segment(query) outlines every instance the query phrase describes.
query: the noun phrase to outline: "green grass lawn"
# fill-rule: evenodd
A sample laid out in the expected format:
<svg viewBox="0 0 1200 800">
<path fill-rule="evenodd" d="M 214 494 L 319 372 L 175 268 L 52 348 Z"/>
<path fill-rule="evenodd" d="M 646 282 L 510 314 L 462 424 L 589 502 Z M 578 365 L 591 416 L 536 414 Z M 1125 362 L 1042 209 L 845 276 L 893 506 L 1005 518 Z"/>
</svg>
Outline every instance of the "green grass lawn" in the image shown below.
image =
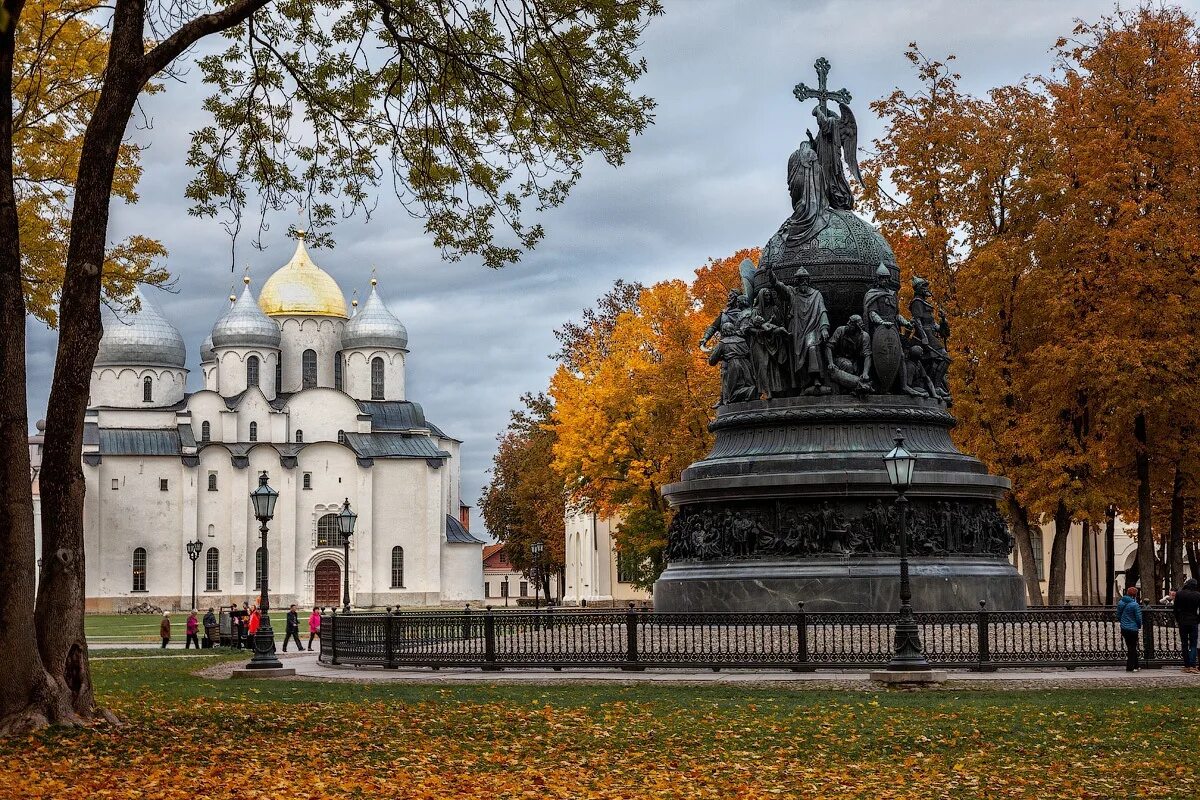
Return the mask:
<svg viewBox="0 0 1200 800">
<path fill-rule="evenodd" d="M 161 615 L 141 615 L 89 614 L 84 617 L 85 634 L 90 643 L 131 643 L 160 642 L 159 630 Z M 172 641 L 178 639 L 181 646 L 185 639 L 187 613 L 180 612 L 169 615 L 172 622 Z M 202 621 L 203 612 L 197 618 Z"/>
<path fill-rule="evenodd" d="M 139 650 L 100 653 L 92 668 L 99 698 L 125 722 L 124 727 L 42 733 L 24 740 L 0 742 L 0 796 L 47 798 L 137 797 L 160 798 L 614 798 L 669 797 L 1060 798 L 1189 797 L 1200 788 L 1194 765 L 1200 712 L 1195 690 L 1173 689 L 998 692 L 850 692 L 680 685 L 455 686 L 222 680 L 197 677 L 191 672 L 224 659 L 244 660 L 245 654 L 183 654 L 160 658 Z"/>
</svg>

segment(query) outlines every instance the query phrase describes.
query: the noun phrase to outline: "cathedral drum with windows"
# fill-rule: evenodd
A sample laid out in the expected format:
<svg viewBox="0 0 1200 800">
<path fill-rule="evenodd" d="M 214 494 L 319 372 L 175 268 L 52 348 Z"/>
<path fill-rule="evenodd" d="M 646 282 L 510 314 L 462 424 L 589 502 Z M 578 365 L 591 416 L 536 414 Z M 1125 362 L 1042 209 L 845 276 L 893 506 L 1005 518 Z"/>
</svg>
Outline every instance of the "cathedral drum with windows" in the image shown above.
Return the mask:
<svg viewBox="0 0 1200 800">
<path fill-rule="evenodd" d="M 280 495 L 268 537 L 271 606 L 341 606 L 345 572 L 349 570 L 350 600 L 355 607 L 457 603 L 483 599 L 481 542 L 469 533 L 469 519 L 460 494 L 460 442 L 426 420 L 421 406 L 404 398 L 408 331 L 383 303 L 373 278 L 367 300 L 349 316 L 343 294 L 333 278 L 311 261 L 301 233 L 293 258 L 266 281 L 256 301 L 249 280 L 200 348 L 203 390 L 186 392 L 186 352 L 181 334 L 141 291 L 135 312 L 103 310 L 104 332 L 92 376 L 84 439 L 86 576 L 88 610 L 113 611 L 148 602 L 166 608 L 186 608 L 191 603 L 193 567 L 185 546 L 196 539 L 204 546 L 195 567 L 197 603 L 203 608 L 257 598 L 264 566 L 249 496 L 263 470 Z M 335 518 L 346 499 L 359 515 L 347 565 Z"/>
</svg>

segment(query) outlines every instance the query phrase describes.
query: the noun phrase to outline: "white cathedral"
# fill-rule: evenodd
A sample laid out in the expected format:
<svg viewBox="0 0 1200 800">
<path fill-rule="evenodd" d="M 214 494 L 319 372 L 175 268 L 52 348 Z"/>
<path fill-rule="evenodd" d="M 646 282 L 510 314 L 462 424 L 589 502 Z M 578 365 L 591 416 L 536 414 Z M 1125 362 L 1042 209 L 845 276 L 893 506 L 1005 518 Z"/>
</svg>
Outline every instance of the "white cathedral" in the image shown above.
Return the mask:
<svg viewBox="0 0 1200 800">
<path fill-rule="evenodd" d="M 293 258 L 266 281 L 256 302 L 249 281 L 200 348 L 204 390 L 186 393 L 185 345 L 180 333 L 142 292 L 138 313 L 122 314 L 103 308 L 104 331 L 92 375 L 84 438 L 86 586 L 88 611 L 115 611 L 146 602 L 166 608 L 189 608 L 194 577 L 199 608 L 256 599 L 262 567 L 258 527 L 248 498 L 263 470 L 280 496 L 268 530 L 269 586 L 272 608 L 340 605 L 347 570 L 353 606 L 428 606 L 483 598 L 481 542 L 472 536 L 460 492 L 460 443 L 426 420 L 421 406 L 405 398 L 406 327 L 385 307 L 375 288 L 351 317 L 337 282 L 310 259 L 301 233 Z M 346 499 L 358 516 L 347 565 L 335 517 Z M 187 548 L 193 541 L 201 543 L 194 567 Z"/>
</svg>

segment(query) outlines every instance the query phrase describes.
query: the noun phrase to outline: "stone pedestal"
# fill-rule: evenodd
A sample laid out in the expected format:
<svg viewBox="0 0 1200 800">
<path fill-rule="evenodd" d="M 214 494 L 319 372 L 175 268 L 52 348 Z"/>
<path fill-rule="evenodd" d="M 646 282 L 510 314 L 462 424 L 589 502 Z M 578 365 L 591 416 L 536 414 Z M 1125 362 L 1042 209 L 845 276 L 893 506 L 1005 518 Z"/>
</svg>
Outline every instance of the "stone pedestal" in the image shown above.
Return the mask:
<svg viewBox="0 0 1200 800">
<path fill-rule="evenodd" d="M 657 611 L 794 611 L 801 601 L 807 611 L 896 611 L 899 606 L 898 515 L 882 458 L 899 427 L 917 461 L 906 514 L 914 604 L 916 611 L 977 610 L 982 599 L 992 611 L 1025 608 L 1024 585 L 1008 559 L 1013 540 L 995 504 L 1009 486 L 1007 479 L 989 475 L 981 462 L 958 451 L 949 437 L 954 420 L 944 405 L 931 399 L 886 395 L 861 399 L 851 396 L 797 397 L 722 405 L 711 428 L 717 437 L 711 454 L 685 471 L 680 482 L 666 486 L 662 494 L 677 509 L 669 534 L 668 567 L 653 589 Z"/>
<path fill-rule="evenodd" d="M 922 670 L 897 671 L 889 670 L 878 670 L 870 673 L 870 680 L 890 686 L 903 687 L 909 686 L 914 687 L 923 685 L 940 684 L 946 682 L 949 674 L 943 670 Z"/>
<path fill-rule="evenodd" d="M 261 679 L 266 678 L 278 678 L 295 676 L 296 672 L 295 668 L 274 668 L 264 669 L 243 668 L 233 670 L 232 677 L 236 679 L 245 678 Z"/>
</svg>

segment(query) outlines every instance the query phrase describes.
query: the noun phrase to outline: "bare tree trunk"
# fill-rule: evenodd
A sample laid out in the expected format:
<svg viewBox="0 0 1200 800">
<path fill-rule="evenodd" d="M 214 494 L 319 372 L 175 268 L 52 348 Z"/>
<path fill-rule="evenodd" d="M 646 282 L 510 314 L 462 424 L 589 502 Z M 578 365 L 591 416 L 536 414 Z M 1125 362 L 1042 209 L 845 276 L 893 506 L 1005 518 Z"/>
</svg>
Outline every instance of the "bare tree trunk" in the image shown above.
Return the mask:
<svg viewBox="0 0 1200 800">
<path fill-rule="evenodd" d="M 96 712 L 84 633 L 85 583 L 83 520 L 85 486 L 81 465 L 83 423 L 89 392 L 90 374 L 102 333 L 99 309 L 110 197 L 119 148 L 142 84 L 144 1 L 120 0 L 114 10 L 110 48 L 102 90 L 83 139 L 73 207 L 71 232 L 61 297 L 59 342 L 49 400 L 41 484 L 42 498 L 43 566 L 36 607 L 38 644 L 45 668 L 69 694 L 76 713 L 87 716 Z"/>
<path fill-rule="evenodd" d="M 1114 605 L 1115 599 L 1114 595 L 1115 573 L 1115 528 L 1116 508 L 1111 503 L 1106 510 L 1105 543 L 1105 580 L 1106 584 L 1105 593 L 1105 605 L 1110 606 Z"/>
<path fill-rule="evenodd" d="M 1036 562 L 1031 539 L 1027 511 L 1010 492 L 1005 497 L 1004 503 L 1012 526 L 1022 574 L 1025 581 L 1028 603 L 1033 606 L 1042 606 L 1043 602 L 1039 577 L 1036 570 Z"/>
<path fill-rule="evenodd" d="M 1185 504 L 1184 487 L 1184 475 L 1177 462 L 1175 467 L 1172 494 L 1170 526 L 1167 557 L 1167 573 L 1169 577 L 1170 584 L 1168 588 L 1180 589 L 1185 579 L 1183 559 L 1184 517 Z"/>
<path fill-rule="evenodd" d="M 1147 426 L 1144 414 L 1138 414 L 1134 421 L 1134 435 L 1138 444 L 1135 456 L 1138 502 L 1137 565 L 1143 595 L 1153 595 L 1158 585 L 1156 568 L 1157 564 L 1152 530 L 1151 485 Z M 1150 602 L 1157 601 L 1157 597 L 1151 596 L 1147 598 Z"/>
<path fill-rule="evenodd" d="M 1092 588 L 1093 556 L 1091 524 L 1089 520 L 1082 521 L 1080 560 L 1081 605 L 1088 606 L 1093 605 L 1095 601 Z"/>
<path fill-rule="evenodd" d="M 0 652 L 4 661 L 4 678 L 0 683 L 0 735 L 19 734 L 54 723 L 73 721 L 69 705 L 43 666 L 38 653 L 34 626 L 35 550 L 26 393 L 25 331 L 26 315 L 21 277 L 20 244 L 14 180 L 12 88 L 16 30 L 24 0 L 6 0 L 0 7 L 0 60 L 0 514 L 0 623 Z"/>
<path fill-rule="evenodd" d="M 1054 524 L 1054 535 L 1051 551 L 1051 561 L 1049 570 L 1048 595 L 1050 605 L 1065 605 L 1065 590 L 1067 545 L 1072 520 L 1070 511 L 1066 508 L 1065 503 L 1060 500 L 1055 513 Z"/>
</svg>

